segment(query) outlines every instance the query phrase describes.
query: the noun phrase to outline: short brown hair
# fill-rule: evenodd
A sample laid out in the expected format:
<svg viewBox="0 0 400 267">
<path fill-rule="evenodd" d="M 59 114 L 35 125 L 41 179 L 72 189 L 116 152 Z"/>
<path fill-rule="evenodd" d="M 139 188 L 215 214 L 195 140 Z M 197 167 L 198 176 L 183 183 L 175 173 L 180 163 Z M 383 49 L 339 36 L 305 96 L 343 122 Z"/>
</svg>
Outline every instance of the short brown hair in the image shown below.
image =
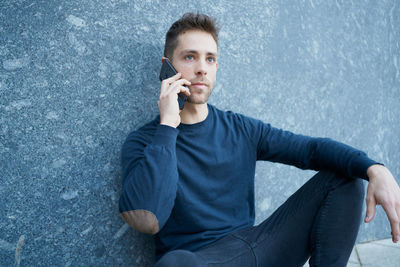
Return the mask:
<svg viewBox="0 0 400 267">
<path fill-rule="evenodd" d="M 166 38 L 164 50 L 164 56 L 172 60 L 173 53 L 176 48 L 178 44 L 178 36 L 185 31 L 190 30 L 199 30 L 204 31 L 211 34 L 216 43 L 218 44 L 218 38 L 219 26 L 216 22 L 216 19 L 201 13 L 185 13 L 181 18 L 172 24 L 166 35 Z"/>
</svg>

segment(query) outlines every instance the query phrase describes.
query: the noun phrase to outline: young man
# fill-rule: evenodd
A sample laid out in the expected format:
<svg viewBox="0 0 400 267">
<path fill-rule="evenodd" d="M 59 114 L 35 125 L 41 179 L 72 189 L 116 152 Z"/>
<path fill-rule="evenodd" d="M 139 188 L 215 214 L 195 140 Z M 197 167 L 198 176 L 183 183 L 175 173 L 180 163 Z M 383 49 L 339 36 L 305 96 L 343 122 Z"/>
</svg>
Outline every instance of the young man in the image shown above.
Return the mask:
<svg viewBox="0 0 400 267">
<path fill-rule="evenodd" d="M 327 138 L 315 138 L 298 135 L 277 129 L 258 120 L 231 112 L 224 112 L 207 103 L 215 82 L 218 65 L 217 28 L 213 19 L 205 15 L 188 13 L 172 25 L 167 34 L 164 56 L 170 59 L 179 74 L 162 81 L 158 104 L 160 116 L 128 136 L 122 150 L 122 161 L 124 180 L 120 204 L 121 217 L 136 230 L 155 235 L 157 266 L 301 266 L 310 258 L 310 266 L 345 266 L 353 247 L 358 231 L 364 194 L 361 178 L 369 181 L 367 196 L 367 215 L 364 221 L 369 222 L 374 217 L 376 205 L 381 203 L 389 219 L 394 243 L 400 239 L 400 190 L 389 170 L 367 157 L 365 153 Z M 257 160 L 265 160 L 293 165 L 303 169 L 313 169 L 319 171 L 268 218 L 258 226 L 254 226 L 254 182 L 255 164 Z M 177 96 L 181 91 L 189 96 L 183 111 L 179 110 Z"/>
</svg>

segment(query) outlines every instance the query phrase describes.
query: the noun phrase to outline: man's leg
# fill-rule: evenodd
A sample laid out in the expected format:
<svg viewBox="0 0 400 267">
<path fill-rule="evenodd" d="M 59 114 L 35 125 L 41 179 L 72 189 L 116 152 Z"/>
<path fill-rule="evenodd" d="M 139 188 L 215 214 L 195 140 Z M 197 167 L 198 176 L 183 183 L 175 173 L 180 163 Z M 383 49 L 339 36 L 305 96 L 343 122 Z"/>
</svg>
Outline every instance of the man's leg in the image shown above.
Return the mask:
<svg viewBox="0 0 400 267">
<path fill-rule="evenodd" d="M 357 235 L 361 218 L 361 211 L 364 194 L 364 189 L 361 179 L 349 179 L 330 172 L 319 172 L 314 176 L 296 192 L 269 217 L 260 225 L 246 228 L 222 238 L 206 248 L 195 252 L 181 251 L 171 251 L 158 261 L 155 267 L 168 266 L 279 266 L 285 267 L 302 266 L 311 255 L 310 266 L 346 266 Z"/>
<path fill-rule="evenodd" d="M 241 239 L 252 247 L 256 256 L 257 266 L 302 266 L 311 255 L 310 266 L 345 266 L 351 253 L 359 229 L 364 192 L 364 188 L 361 179 L 349 179 L 330 172 L 319 172 L 314 176 L 296 192 L 269 217 L 264 222 L 257 226 L 244 229 L 232 234 L 236 237 Z"/>
<path fill-rule="evenodd" d="M 213 243 L 205 248 L 195 252 L 193 252 L 182 250 L 177 250 L 166 253 L 156 264 L 155 267 L 168 267 L 172 266 L 177 267 L 203 267 L 207 266 L 230 267 L 242 267 L 244 266 L 249 267 L 256 266 L 255 261 L 255 257 L 252 248 L 244 241 L 231 235 L 227 235 Z"/>
<path fill-rule="evenodd" d="M 157 262 L 155 267 L 165 267 L 169 266 L 180 267 L 203 267 L 207 266 L 230 267 L 242 267 L 244 266 L 249 267 L 256 266 L 256 264 L 254 253 L 252 249 L 247 243 L 240 239 L 231 235 L 227 235 L 208 246 L 207 247 L 194 252 L 183 250 L 175 250 L 167 253 Z"/>
<path fill-rule="evenodd" d="M 200 260 L 194 253 L 186 250 L 174 250 L 167 253 L 156 263 L 155 267 L 169 267 L 173 266 L 178 267 L 197 267 L 204 266 L 200 261 L 199 263 Z"/>
</svg>

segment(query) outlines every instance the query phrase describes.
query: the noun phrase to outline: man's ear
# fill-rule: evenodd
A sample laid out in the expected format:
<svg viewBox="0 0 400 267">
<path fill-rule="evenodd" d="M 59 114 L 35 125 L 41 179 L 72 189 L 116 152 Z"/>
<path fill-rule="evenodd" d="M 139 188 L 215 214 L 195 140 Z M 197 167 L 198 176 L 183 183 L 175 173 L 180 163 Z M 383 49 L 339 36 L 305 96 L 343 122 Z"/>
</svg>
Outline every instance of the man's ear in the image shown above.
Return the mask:
<svg viewBox="0 0 400 267">
<path fill-rule="evenodd" d="M 216 62 L 216 71 L 218 68 L 218 62 Z"/>
</svg>

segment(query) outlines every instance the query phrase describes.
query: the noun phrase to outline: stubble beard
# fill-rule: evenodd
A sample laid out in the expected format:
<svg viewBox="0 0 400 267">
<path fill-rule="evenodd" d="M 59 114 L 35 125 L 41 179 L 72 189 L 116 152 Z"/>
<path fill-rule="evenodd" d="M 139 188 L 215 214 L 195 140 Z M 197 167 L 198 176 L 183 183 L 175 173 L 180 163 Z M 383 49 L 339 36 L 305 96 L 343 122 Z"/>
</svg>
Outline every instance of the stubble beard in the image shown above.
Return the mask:
<svg viewBox="0 0 400 267">
<path fill-rule="evenodd" d="M 208 99 L 210 96 L 213 89 L 212 87 L 211 89 L 211 84 L 207 91 L 203 91 L 199 93 L 194 93 L 188 97 L 187 101 L 190 103 L 195 104 L 202 104 L 207 103 Z"/>
</svg>

